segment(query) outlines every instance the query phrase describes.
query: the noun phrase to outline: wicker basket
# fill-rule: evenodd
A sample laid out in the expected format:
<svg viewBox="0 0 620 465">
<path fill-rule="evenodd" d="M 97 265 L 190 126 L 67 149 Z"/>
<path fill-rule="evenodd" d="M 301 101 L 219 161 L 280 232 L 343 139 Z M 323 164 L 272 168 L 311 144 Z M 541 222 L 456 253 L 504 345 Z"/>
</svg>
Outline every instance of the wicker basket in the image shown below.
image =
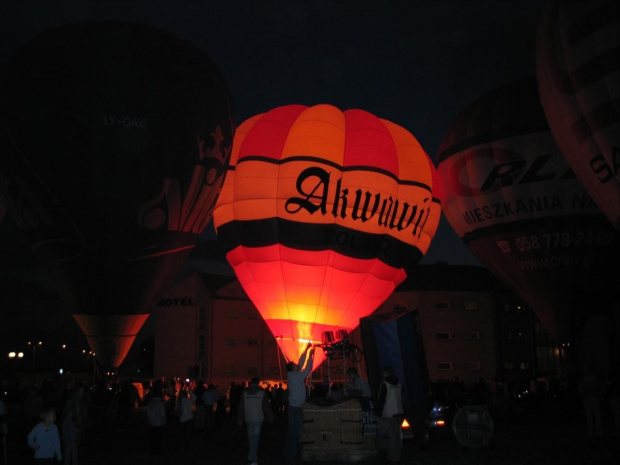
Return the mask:
<svg viewBox="0 0 620 465">
<path fill-rule="evenodd" d="M 322 461 L 359 462 L 377 455 L 378 451 L 375 444 L 376 432 L 363 421 L 363 411 L 359 399 L 352 399 L 332 405 L 318 405 L 307 403 L 302 406 L 303 416 L 302 461 Z"/>
</svg>

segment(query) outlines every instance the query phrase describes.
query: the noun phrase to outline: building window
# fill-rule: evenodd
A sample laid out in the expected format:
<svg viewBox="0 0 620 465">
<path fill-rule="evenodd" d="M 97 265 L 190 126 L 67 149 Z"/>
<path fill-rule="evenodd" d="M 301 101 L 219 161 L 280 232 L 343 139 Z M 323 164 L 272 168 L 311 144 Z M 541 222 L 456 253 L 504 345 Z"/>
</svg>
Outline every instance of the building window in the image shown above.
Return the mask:
<svg viewBox="0 0 620 465">
<path fill-rule="evenodd" d="M 199 330 L 204 330 L 205 328 L 205 319 L 206 311 L 204 307 L 202 307 L 199 309 L 198 316 L 198 326 Z"/>
<path fill-rule="evenodd" d="M 238 311 L 235 309 L 226 309 L 224 313 L 225 318 L 238 318 Z"/>
<path fill-rule="evenodd" d="M 510 371 L 512 371 L 514 367 L 513 362 L 511 361 L 505 361 L 504 364 L 504 369 Z"/>
<path fill-rule="evenodd" d="M 236 372 L 236 367 L 231 365 L 232 366 L 225 366 L 224 369 L 224 373 L 227 374 L 235 374 Z"/>
<path fill-rule="evenodd" d="M 446 301 L 440 301 L 435 303 L 435 309 L 442 310 L 449 310 L 450 308 L 450 302 Z"/>
<path fill-rule="evenodd" d="M 251 311 L 248 315 L 248 319 L 255 320 L 259 319 L 259 315 L 258 312 L 254 311 Z"/>
<path fill-rule="evenodd" d="M 466 331 L 465 338 L 467 340 L 479 340 L 480 338 L 480 333 L 477 331 L 468 331 L 467 333 Z"/>
<path fill-rule="evenodd" d="M 235 346 L 236 344 L 235 338 L 225 338 L 224 343 L 227 346 Z"/>
<path fill-rule="evenodd" d="M 443 331 L 445 332 L 437 332 L 436 334 L 437 340 L 451 340 L 452 338 L 452 333 L 448 331 Z"/>
<path fill-rule="evenodd" d="M 466 301 L 464 305 L 466 311 L 467 310 L 477 310 L 478 308 L 478 302 L 474 301 Z"/>
<path fill-rule="evenodd" d="M 439 362 L 437 366 L 439 371 L 450 371 L 453 369 L 452 364 L 452 362 Z"/>
<path fill-rule="evenodd" d="M 256 366 L 252 366 L 248 368 L 248 374 L 257 374 L 258 372 L 258 367 Z"/>
<path fill-rule="evenodd" d="M 407 303 L 408 302 L 398 302 L 393 304 L 393 310 L 395 313 L 399 313 L 406 312 L 408 308 Z"/>
<path fill-rule="evenodd" d="M 279 371 L 279 367 L 277 366 L 269 366 L 267 371 L 270 373 L 278 373 Z"/>
<path fill-rule="evenodd" d="M 520 370 L 528 370 L 529 368 L 529 363 L 528 361 L 524 361 L 519 363 Z"/>
<path fill-rule="evenodd" d="M 258 346 L 258 339 L 248 339 L 248 345 L 251 346 Z"/>
<path fill-rule="evenodd" d="M 198 339 L 198 354 L 199 358 L 203 358 L 205 354 L 205 337 L 201 335 Z"/>
<path fill-rule="evenodd" d="M 468 361 L 467 364 L 467 371 L 480 371 L 480 362 L 476 361 Z"/>
</svg>

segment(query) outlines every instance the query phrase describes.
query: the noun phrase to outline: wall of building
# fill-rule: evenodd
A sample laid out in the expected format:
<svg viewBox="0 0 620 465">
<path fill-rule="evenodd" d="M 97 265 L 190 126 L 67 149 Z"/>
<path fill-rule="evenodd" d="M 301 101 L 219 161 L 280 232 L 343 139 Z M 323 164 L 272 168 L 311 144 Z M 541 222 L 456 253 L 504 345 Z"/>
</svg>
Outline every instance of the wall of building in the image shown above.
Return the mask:
<svg viewBox="0 0 620 465">
<path fill-rule="evenodd" d="M 496 376 L 497 363 L 495 346 L 496 342 L 494 324 L 495 303 L 491 292 L 423 291 L 396 291 L 376 312 L 381 313 L 417 309 L 419 314 L 430 380 L 448 380 L 456 377 L 470 384 L 482 378 L 490 380 Z"/>
<path fill-rule="evenodd" d="M 163 377 L 196 378 L 196 367 L 199 363 L 198 355 L 199 317 L 200 309 L 208 305 L 208 295 L 203 283 L 198 274 L 192 273 L 184 280 L 162 293 L 151 315 L 155 319 L 154 330 L 155 347 L 154 352 L 154 377 Z"/>
<path fill-rule="evenodd" d="M 223 386 L 248 380 L 255 376 L 274 382 L 282 382 L 286 379 L 285 366 L 287 362 L 279 350 L 275 339 L 237 281 L 233 279 L 224 284 L 214 284 L 214 289 L 208 290 L 203 277 L 198 273 L 192 273 L 181 283 L 168 290 L 162 297 L 154 313 L 155 323 L 155 376 L 196 377 Z M 506 295 L 490 286 L 473 291 L 451 290 L 444 285 L 439 290 L 417 289 L 396 290 L 376 312 L 381 313 L 401 312 L 417 309 L 419 313 L 430 380 L 446 380 L 458 378 L 470 385 L 482 378 L 488 381 L 498 378 L 531 376 L 536 362 L 535 339 L 531 313 L 515 314 L 502 312 L 506 304 Z M 329 378 L 336 382 L 344 380 L 346 368 L 355 364 L 365 374 L 363 355 L 351 353 L 341 357 L 331 359 L 329 370 L 325 362 L 313 375 L 313 382 L 320 382 Z M 363 350 L 360 331 L 356 328 L 349 336 L 349 343 Z M 510 369 L 503 363 L 514 359 L 520 364 Z M 520 370 L 522 362 L 526 368 L 525 373 Z M 526 335 L 516 337 L 521 331 Z"/>
</svg>

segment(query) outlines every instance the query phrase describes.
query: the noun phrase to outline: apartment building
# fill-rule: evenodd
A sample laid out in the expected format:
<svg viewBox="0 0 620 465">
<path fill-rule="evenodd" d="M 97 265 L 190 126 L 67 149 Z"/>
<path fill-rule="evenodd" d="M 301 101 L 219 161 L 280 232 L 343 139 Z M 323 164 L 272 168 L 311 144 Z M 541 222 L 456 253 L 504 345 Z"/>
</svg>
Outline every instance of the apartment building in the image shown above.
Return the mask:
<svg viewBox="0 0 620 465">
<path fill-rule="evenodd" d="M 501 379 L 509 382 L 556 375 L 559 369 L 561 353 L 550 336 L 541 328 L 532 311 L 483 267 L 438 264 L 418 266 L 410 277 L 374 312 L 379 316 L 418 310 L 430 380 L 458 379 L 470 385 L 482 378 L 486 380 Z M 277 382 L 286 380 L 285 361 L 274 338 L 246 294 L 233 276 L 216 276 L 193 271 L 162 295 L 153 313 L 155 342 L 154 359 L 154 376 L 194 378 L 217 382 L 221 386 L 248 380 L 254 376 Z M 356 363 L 364 373 L 363 346 L 360 330 L 356 329 L 348 335 L 352 353 L 336 356 L 323 364 L 313 375 L 314 380 L 342 380 L 347 367 Z"/>
</svg>

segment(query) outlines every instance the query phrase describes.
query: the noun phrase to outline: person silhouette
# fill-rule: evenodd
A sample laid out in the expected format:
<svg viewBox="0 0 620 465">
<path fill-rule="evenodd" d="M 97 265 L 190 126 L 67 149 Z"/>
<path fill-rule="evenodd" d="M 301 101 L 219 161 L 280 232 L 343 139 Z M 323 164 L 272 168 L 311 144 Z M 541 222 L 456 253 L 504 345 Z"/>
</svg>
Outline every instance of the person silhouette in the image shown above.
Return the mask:
<svg viewBox="0 0 620 465">
<path fill-rule="evenodd" d="M 306 399 L 306 387 L 305 382 L 313 367 L 314 353 L 315 349 L 310 342 L 300 357 L 298 363 L 292 362 L 287 362 L 288 396 L 287 415 L 288 421 L 288 425 L 284 450 L 283 457 L 287 464 L 293 464 L 300 452 L 302 437 L 303 416 L 302 405 Z"/>
</svg>

